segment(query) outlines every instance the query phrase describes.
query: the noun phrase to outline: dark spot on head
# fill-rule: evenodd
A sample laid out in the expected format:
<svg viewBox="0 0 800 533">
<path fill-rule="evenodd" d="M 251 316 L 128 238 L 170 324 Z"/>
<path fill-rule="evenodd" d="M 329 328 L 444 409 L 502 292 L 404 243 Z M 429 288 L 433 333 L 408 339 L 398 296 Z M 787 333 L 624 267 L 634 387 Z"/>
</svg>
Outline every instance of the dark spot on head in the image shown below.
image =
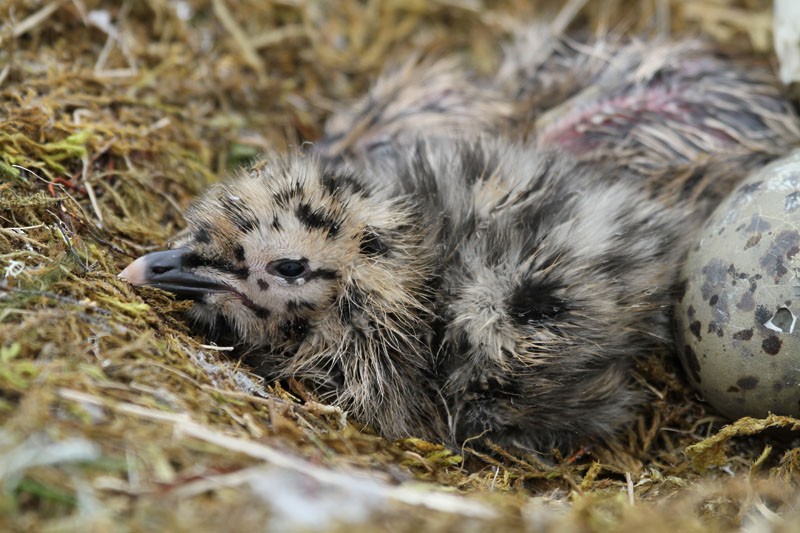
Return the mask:
<svg viewBox="0 0 800 533">
<path fill-rule="evenodd" d="M 340 185 L 335 175 L 326 170 L 321 177 L 321 183 L 325 191 L 330 195 L 336 195 L 339 191 Z"/>
<path fill-rule="evenodd" d="M 209 244 L 211 241 L 211 237 L 210 233 L 206 227 L 201 226 L 197 230 L 194 235 L 194 239 L 198 242 L 204 244 Z"/>
<path fill-rule="evenodd" d="M 702 339 L 701 334 L 701 328 L 702 326 L 700 321 L 696 320 L 689 325 L 689 329 L 694 336 L 699 340 L 701 340 Z"/>
<path fill-rule="evenodd" d="M 196 268 L 206 265 L 206 259 L 199 254 L 195 252 L 191 252 L 183 255 L 182 260 L 182 267 L 191 269 Z"/>
<path fill-rule="evenodd" d="M 736 393 L 740 392 L 740 389 L 738 387 L 734 386 L 729 386 L 726 392 L 731 393 Z"/>
<path fill-rule="evenodd" d="M 539 282 L 529 279 L 524 279 L 506 300 L 507 309 L 513 320 L 520 324 L 532 324 L 551 320 L 568 310 L 566 302 L 555 294 L 559 287 L 553 283 L 544 281 Z"/>
<path fill-rule="evenodd" d="M 684 359 L 688 370 L 691 375 L 691 377 L 695 383 L 700 384 L 702 381 L 700 374 L 700 370 L 701 368 L 696 354 L 693 350 L 689 345 L 684 345 Z"/>
<path fill-rule="evenodd" d="M 389 250 L 388 246 L 384 242 L 377 233 L 369 229 L 367 229 L 361 237 L 359 245 L 359 249 L 362 254 L 373 257 L 385 255 Z"/>
<path fill-rule="evenodd" d="M 341 224 L 322 209 L 313 209 L 309 204 L 304 202 L 299 205 L 296 211 L 296 215 L 299 221 L 308 229 L 321 229 L 327 231 L 327 238 L 333 238 L 338 234 Z"/>
<path fill-rule="evenodd" d="M 256 281 L 256 282 L 260 290 L 265 291 L 269 289 L 270 287 L 269 283 L 263 279 L 259 278 Z"/>
<path fill-rule="evenodd" d="M 336 270 L 326 269 L 320 269 L 311 271 L 303 277 L 307 280 L 319 278 L 321 279 L 332 280 L 338 278 L 338 273 Z"/>
<path fill-rule="evenodd" d="M 337 196 L 346 191 L 364 197 L 369 196 L 364 186 L 358 180 L 352 172 L 339 169 L 325 169 L 321 179 L 321 183 L 326 192 L 332 196 Z"/>
<path fill-rule="evenodd" d="M 753 334 L 753 328 L 749 328 L 747 329 L 741 330 L 733 334 L 733 339 L 743 341 L 748 341 L 752 338 Z"/>
<path fill-rule="evenodd" d="M 723 328 L 714 321 L 710 321 L 708 325 L 707 332 L 710 333 L 714 333 L 719 337 L 723 337 Z"/>
<path fill-rule="evenodd" d="M 245 260 L 245 251 L 242 245 L 238 244 L 234 246 L 233 251 L 234 257 L 235 257 L 237 261 L 242 262 Z"/>
<path fill-rule="evenodd" d="M 782 341 L 775 335 L 771 335 L 762 340 L 762 350 L 766 353 L 772 355 L 776 355 L 780 352 L 782 345 Z"/>
<path fill-rule="evenodd" d="M 743 390 L 751 390 L 755 388 L 759 382 L 759 378 L 754 376 L 747 376 L 737 379 L 736 384 Z"/>
<path fill-rule="evenodd" d="M 712 306 L 716 305 L 718 301 L 719 297 L 715 293 L 709 300 L 709 305 Z"/>
<path fill-rule="evenodd" d="M 774 382 L 772 386 L 774 392 L 780 392 L 783 388 L 783 384 L 779 382 Z"/>
<path fill-rule="evenodd" d="M 271 227 L 276 231 L 281 231 L 282 227 L 278 218 L 277 215 L 273 217 L 273 222 L 272 220 Z"/>
<path fill-rule="evenodd" d="M 769 321 L 772 315 L 771 311 L 767 307 L 763 305 L 759 305 L 755 311 L 755 317 L 758 323 L 758 324 L 762 325 Z"/>
<path fill-rule="evenodd" d="M 297 180 L 288 187 L 274 194 L 273 199 L 278 206 L 285 208 L 289 205 L 292 199 L 301 197 L 303 192 L 303 187 Z"/>
<path fill-rule="evenodd" d="M 690 319 L 694 317 L 696 312 L 695 307 L 694 309 L 693 305 L 689 305 L 687 309 L 687 315 Z"/>
</svg>

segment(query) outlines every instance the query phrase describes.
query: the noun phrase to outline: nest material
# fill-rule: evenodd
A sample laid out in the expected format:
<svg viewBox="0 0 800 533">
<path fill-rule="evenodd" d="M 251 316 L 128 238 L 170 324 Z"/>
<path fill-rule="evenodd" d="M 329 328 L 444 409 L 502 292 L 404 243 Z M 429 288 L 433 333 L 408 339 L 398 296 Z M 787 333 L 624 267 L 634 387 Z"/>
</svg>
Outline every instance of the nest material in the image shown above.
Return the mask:
<svg viewBox="0 0 800 533">
<path fill-rule="evenodd" d="M 264 149 L 287 148 L 317 137 L 330 110 L 359 96 L 382 69 L 410 53 L 466 55 L 479 72 L 495 67 L 501 42 L 524 20 L 547 20 L 571 31 L 705 33 L 724 47 L 760 53 L 770 52 L 770 2 L 756 0 L 565 2 L 508 0 L 499 4 L 470 1 L 273 1 L 106 2 L 19 1 L 2 8 L 0 43 L 0 529 L 236 530 L 296 527 L 333 530 L 353 522 L 369 529 L 448 530 L 463 526 L 596 530 L 673 529 L 700 530 L 759 525 L 789 527 L 799 515 L 800 451 L 791 443 L 799 421 L 788 418 L 743 419 L 727 427 L 689 392 L 675 363 L 666 356 L 643 359 L 638 373 L 652 400 L 636 425 L 616 441 L 550 463 L 497 448 L 490 455 L 466 448 L 459 453 L 415 438 L 391 443 L 304 395 L 300 386 L 264 383 L 217 347 L 207 346 L 187 329 L 182 317 L 186 306 L 153 289 L 136 292 L 114 276 L 130 259 L 161 245 L 182 226 L 181 211 L 199 190 Z"/>
</svg>

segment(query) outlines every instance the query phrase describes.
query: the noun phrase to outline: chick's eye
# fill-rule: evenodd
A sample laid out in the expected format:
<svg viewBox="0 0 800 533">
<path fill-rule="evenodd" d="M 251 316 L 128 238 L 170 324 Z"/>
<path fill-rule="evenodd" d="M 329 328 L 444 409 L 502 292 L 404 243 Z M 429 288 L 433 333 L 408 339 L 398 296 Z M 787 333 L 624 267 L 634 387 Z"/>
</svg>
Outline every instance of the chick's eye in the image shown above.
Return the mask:
<svg viewBox="0 0 800 533">
<path fill-rule="evenodd" d="M 298 260 L 278 260 L 271 265 L 272 269 L 274 273 L 284 278 L 298 278 L 306 272 L 306 262 Z"/>
</svg>

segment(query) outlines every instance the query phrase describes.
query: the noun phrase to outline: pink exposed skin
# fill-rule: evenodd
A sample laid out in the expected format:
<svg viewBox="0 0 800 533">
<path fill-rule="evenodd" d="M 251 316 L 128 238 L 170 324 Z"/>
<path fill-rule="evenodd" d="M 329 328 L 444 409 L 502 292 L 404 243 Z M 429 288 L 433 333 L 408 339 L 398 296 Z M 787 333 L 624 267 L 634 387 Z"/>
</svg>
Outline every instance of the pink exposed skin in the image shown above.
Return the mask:
<svg viewBox="0 0 800 533">
<path fill-rule="evenodd" d="M 538 142 L 543 145 L 557 146 L 570 151 L 579 152 L 583 150 L 596 148 L 602 145 L 599 139 L 593 139 L 585 134 L 593 128 L 617 128 L 621 131 L 635 127 L 639 116 L 644 113 L 657 115 L 664 120 L 673 120 L 683 123 L 690 123 L 701 112 L 697 107 L 681 100 L 681 87 L 670 88 L 659 86 L 655 86 L 646 90 L 595 101 L 579 109 L 569 112 L 550 125 L 539 132 Z M 701 132 L 710 134 L 724 143 L 735 142 L 734 138 L 722 129 L 710 127 L 706 123 L 697 125 Z"/>
</svg>

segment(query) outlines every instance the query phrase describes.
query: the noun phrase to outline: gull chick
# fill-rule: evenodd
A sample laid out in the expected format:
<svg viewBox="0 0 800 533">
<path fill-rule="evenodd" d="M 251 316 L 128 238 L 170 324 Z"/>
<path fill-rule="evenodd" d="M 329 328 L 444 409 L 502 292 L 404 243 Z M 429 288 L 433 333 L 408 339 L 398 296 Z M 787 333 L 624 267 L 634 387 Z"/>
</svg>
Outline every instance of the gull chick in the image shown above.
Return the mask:
<svg viewBox="0 0 800 533">
<path fill-rule="evenodd" d="M 520 147 L 500 140 L 421 140 L 394 162 L 368 174 L 306 154 L 271 155 L 227 182 L 213 187 L 186 212 L 187 227 L 168 250 L 139 257 L 120 274 L 134 286 L 155 286 L 196 302 L 189 316 L 210 336 L 232 339 L 260 372 L 272 379 L 295 377 L 322 397 L 389 437 L 417 436 L 457 445 L 487 439 L 498 444 L 548 452 L 554 446 L 567 448 L 588 439 L 609 437 L 630 420 L 639 397 L 631 383 L 632 362 L 668 340 L 668 310 L 690 218 L 684 209 L 649 200 L 633 174 L 577 167 L 569 155 Z"/>
</svg>

